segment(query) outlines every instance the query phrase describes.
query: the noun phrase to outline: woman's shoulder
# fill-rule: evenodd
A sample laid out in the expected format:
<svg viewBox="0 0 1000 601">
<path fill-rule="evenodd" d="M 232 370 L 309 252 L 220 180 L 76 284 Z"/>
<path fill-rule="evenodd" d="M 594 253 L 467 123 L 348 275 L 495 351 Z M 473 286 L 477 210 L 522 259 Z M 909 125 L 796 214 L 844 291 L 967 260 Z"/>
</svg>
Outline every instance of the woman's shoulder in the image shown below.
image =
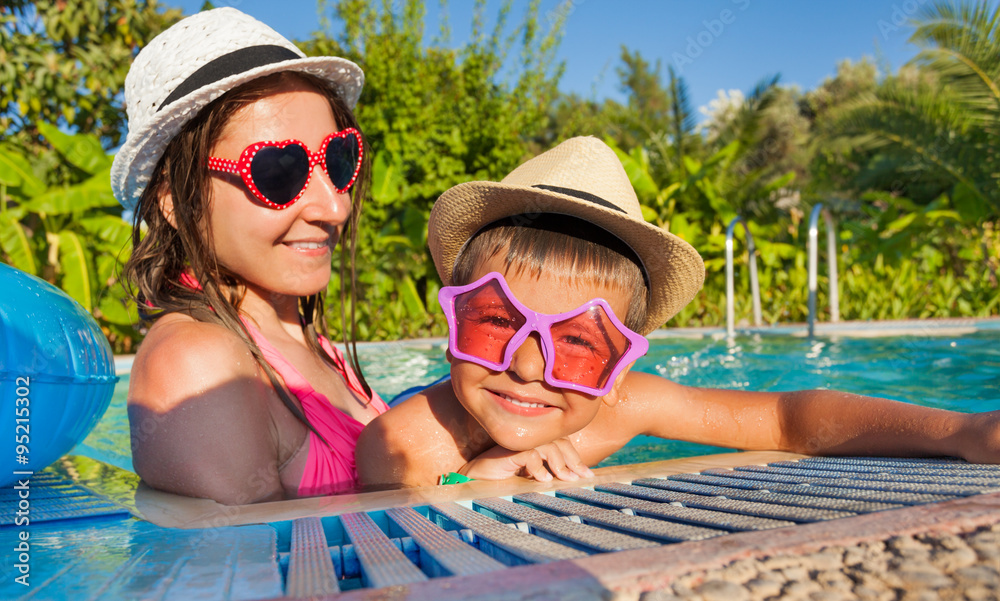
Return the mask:
<svg viewBox="0 0 1000 601">
<path fill-rule="evenodd" d="M 274 403 L 266 402 L 274 392 L 258 372 L 254 358 L 239 336 L 220 325 L 202 323 L 181 315 L 160 317 L 140 346 L 130 376 L 128 402 L 133 464 L 141 478 L 150 486 L 184 495 L 211 498 L 226 504 L 238 504 L 280 498 L 282 488 L 277 476 L 281 433 L 276 431 L 270 410 Z"/>
<path fill-rule="evenodd" d="M 154 403 L 172 405 L 174 401 L 190 397 L 199 390 L 208 390 L 235 380 L 259 380 L 259 368 L 249 348 L 239 336 L 220 324 L 201 322 L 183 314 L 171 314 L 160 318 L 150 329 L 138 350 L 130 377 L 130 403 L 135 399 L 145 399 L 144 404 Z"/>
</svg>

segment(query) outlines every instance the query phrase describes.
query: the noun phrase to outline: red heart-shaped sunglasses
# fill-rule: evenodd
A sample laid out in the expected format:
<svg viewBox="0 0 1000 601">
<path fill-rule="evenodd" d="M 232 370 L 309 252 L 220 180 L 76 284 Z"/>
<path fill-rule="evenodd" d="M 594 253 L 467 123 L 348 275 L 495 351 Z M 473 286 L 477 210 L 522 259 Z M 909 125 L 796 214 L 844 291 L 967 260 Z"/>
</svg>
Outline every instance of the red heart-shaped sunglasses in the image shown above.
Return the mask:
<svg viewBox="0 0 1000 601">
<path fill-rule="evenodd" d="M 344 193 L 356 182 L 362 162 L 363 148 L 360 132 L 354 128 L 348 128 L 331 134 L 324 139 L 318 151 L 313 153 L 300 141 L 293 139 L 281 141 L 260 141 L 247 146 L 236 161 L 215 157 L 208 158 L 208 169 L 215 171 L 239 175 L 252 194 L 265 205 L 273 209 L 284 209 L 295 203 L 303 194 L 309 183 L 313 169 L 321 163 L 338 193 Z"/>
</svg>

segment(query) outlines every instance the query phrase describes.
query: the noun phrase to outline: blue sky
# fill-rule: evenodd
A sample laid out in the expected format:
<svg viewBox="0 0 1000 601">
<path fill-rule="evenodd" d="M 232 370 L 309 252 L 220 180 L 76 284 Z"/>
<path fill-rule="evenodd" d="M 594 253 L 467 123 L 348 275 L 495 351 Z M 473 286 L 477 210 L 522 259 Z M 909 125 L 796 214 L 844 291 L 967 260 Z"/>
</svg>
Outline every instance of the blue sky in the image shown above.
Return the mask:
<svg viewBox="0 0 1000 601">
<path fill-rule="evenodd" d="M 847 58 L 856 61 L 867 55 L 893 71 L 917 54 L 919 48 L 906 42 L 913 30 L 905 21 L 929 0 L 843 0 L 834 2 L 755 0 L 578 0 L 573 2 L 558 56 L 567 64 L 560 88 L 591 98 L 621 98 L 616 73 L 622 44 L 639 51 L 652 64 L 659 58 L 664 76 L 670 64 L 685 78 L 695 110 L 716 97 L 718 90 L 738 89 L 745 92 L 766 76 L 780 74 L 782 85 L 796 85 L 808 91 L 835 73 L 837 63 Z M 214 5 L 235 7 L 259 19 L 293 40 L 306 38 L 319 27 L 316 3 L 309 0 L 280 1 L 270 0 L 217 0 Z M 453 0 L 447 4 L 453 45 L 459 45 L 469 37 L 472 0 Z M 428 0 L 427 39 L 438 31 L 438 0 Z M 202 0 L 167 0 L 167 4 L 181 7 L 187 15 L 201 8 Z M 558 0 L 542 0 L 542 25 L 547 26 L 550 13 L 562 2 Z M 517 22 L 528 0 L 516 0 L 511 22 Z M 494 18 L 502 2 L 488 0 L 487 18 Z"/>
</svg>

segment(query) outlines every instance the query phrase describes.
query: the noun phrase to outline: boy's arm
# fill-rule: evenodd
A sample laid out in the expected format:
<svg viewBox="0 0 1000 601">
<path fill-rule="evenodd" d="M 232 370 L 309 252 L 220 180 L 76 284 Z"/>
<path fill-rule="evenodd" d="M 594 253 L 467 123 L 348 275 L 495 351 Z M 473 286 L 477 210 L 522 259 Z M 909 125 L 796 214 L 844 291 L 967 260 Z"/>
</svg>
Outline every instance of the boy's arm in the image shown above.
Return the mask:
<svg viewBox="0 0 1000 601">
<path fill-rule="evenodd" d="M 439 475 L 458 470 L 466 463 L 456 441 L 459 437 L 456 432 L 451 432 L 445 423 L 454 426 L 458 423 L 432 408 L 436 395 L 452 390 L 449 381 L 409 398 L 370 422 L 361 433 L 355 452 L 359 481 L 363 488 L 392 488 L 404 486 L 424 486 L 437 484 Z"/>
<path fill-rule="evenodd" d="M 360 484 L 365 488 L 376 489 L 405 486 L 424 486 L 437 484 L 440 475 L 450 472 L 457 472 L 476 479 L 496 480 L 521 475 L 545 482 L 555 478 L 567 481 L 593 476 L 569 439 L 560 439 L 527 451 L 511 451 L 497 446 L 469 415 L 454 396 L 450 381 L 415 395 L 369 423 L 359 437 L 355 455 Z"/>
<path fill-rule="evenodd" d="M 474 479 L 499 480 L 521 475 L 542 482 L 547 482 L 555 478 L 565 481 L 575 481 L 582 477 L 586 478 L 593 477 L 593 473 L 582 460 L 572 440 L 568 438 L 562 438 L 527 451 L 512 451 L 496 445 L 472 459 L 456 471 Z"/>
<path fill-rule="evenodd" d="M 621 400 L 636 433 L 748 450 L 782 450 L 811 454 L 914 456 L 943 455 L 961 457 L 969 461 L 1000 463 L 1000 411 L 977 414 L 965 414 L 879 398 L 825 390 L 786 392 L 753 392 L 685 387 L 656 376 L 633 372 L 626 381 Z"/>
</svg>

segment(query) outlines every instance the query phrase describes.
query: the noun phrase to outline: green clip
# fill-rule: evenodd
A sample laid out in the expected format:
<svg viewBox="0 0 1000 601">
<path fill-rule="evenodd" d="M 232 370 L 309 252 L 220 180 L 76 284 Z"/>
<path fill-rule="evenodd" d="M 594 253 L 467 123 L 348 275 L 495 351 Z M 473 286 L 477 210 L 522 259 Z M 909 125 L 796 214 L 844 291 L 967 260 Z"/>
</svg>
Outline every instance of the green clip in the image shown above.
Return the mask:
<svg viewBox="0 0 1000 601">
<path fill-rule="evenodd" d="M 438 485 L 445 485 L 458 484 L 475 480 L 457 472 L 450 472 L 439 476 Z"/>
</svg>

